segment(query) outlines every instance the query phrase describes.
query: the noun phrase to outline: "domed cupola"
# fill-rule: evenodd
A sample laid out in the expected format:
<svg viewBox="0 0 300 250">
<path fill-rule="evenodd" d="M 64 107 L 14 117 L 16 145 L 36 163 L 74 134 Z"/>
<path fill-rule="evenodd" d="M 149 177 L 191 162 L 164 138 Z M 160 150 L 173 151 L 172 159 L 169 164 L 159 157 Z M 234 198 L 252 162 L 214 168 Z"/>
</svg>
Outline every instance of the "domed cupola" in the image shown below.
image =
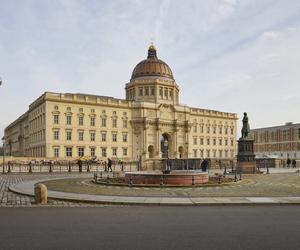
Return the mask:
<svg viewBox="0 0 300 250">
<path fill-rule="evenodd" d="M 168 78 L 174 80 L 173 74 L 169 66 L 163 61 L 157 58 L 157 51 L 154 45 L 152 44 L 151 44 L 148 49 L 148 58 L 138 63 L 134 69 L 131 78 L 131 80 L 138 78 L 145 77 L 157 77 Z"/>
<path fill-rule="evenodd" d="M 158 103 L 162 103 L 176 105 L 179 103 L 179 87 L 175 81 L 171 70 L 169 66 L 162 60 L 158 59 L 157 55 L 157 51 L 154 45 L 152 43 L 148 49 L 148 55 L 146 59 L 138 63 L 133 70 L 131 78 L 129 83 L 127 83 L 125 88 L 126 92 L 126 99 L 136 101 Z"/>
</svg>

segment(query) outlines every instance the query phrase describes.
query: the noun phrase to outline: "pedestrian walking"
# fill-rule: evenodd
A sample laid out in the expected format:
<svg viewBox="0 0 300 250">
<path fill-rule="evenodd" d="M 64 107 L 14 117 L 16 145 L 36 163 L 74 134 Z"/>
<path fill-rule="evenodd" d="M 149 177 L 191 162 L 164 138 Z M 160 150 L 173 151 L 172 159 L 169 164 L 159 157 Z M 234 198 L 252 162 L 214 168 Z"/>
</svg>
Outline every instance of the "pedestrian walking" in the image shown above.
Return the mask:
<svg viewBox="0 0 300 250">
<path fill-rule="evenodd" d="M 287 166 L 289 169 L 291 162 L 290 158 L 289 157 L 287 160 Z"/>
<path fill-rule="evenodd" d="M 82 172 L 82 160 L 80 158 L 78 161 L 79 172 Z"/>
<path fill-rule="evenodd" d="M 108 160 L 108 164 L 107 162 L 108 169 L 107 169 L 109 172 L 109 169 L 111 173 L 112 171 L 112 161 L 109 157 Z"/>
<path fill-rule="evenodd" d="M 296 168 L 297 164 L 296 160 L 294 159 L 293 158 L 292 164 L 293 168 Z"/>
</svg>

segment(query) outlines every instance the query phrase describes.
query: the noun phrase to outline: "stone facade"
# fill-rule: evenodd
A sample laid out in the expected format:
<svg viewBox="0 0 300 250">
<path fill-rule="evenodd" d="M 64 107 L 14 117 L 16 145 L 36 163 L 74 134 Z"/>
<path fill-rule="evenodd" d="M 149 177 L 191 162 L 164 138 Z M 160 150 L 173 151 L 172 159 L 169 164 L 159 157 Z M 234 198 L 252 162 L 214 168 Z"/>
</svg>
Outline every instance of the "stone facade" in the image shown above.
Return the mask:
<svg viewBox="0 0 300 250">
<path fill-rule="evenodd" d="M 236 126 L 237 114 L 183 106 L 179 104 L 179 86 L 174 79 L 172 72 L 168 65 L 157 58 L 155 46 L 151 45 L 148 51 L 148 58 L 140 62 L 134 69 L 130 82 L 125 85 L 126 95 L 126 100 L 102 96 L 82 94 L 58 93 L 46 92 L 31 104 L 28 111 L 11 124 L 5 130 L 5 142 L 6 154 L 16 156 L 58 158 L 77 158 L 83 156 L 89 156 L 120 158 L 135 160 L 140 158 L 145 159 L 159 159 L 163 157 L 176 158 L 234 158 L 236 154 Z"/>
<path fill-rule="evenodd" d="M 251 130 L 252 135 L 255 141 L 254 145 L 254 149 L 255 153 L 258 158 L 268 156 L 273 156 L 281 158 L 287 158 L 300 159 L 300 124 L 286 123 L 285 125 L 272 127 L 260 128 Z"/>
</svg>

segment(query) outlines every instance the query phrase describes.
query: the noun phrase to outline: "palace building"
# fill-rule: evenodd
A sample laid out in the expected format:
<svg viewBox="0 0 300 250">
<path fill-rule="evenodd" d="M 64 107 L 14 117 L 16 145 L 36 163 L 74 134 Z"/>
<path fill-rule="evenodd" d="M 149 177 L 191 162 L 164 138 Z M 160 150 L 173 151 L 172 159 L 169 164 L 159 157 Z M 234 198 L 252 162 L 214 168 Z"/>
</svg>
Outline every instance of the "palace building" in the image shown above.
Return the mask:
<svg viewBox="0 0 300 250">
<path fill-rule="evenodd" d="M 300 123 L 296 124 L 289 122 L 284 125 L 271 127 L 259 128 L 251 130 L 252 135 L 255 140 L 254 145 L 254 150 L 257 157 L 274 156 L 281 158 L 287 158 L 300 159 Z"/>
<path fill-rule="evenodd" d="M 59 93 L 45 92 L 29 106 L 28 111 L 22 115 L 5 129 L 5 150 L 7 155 L 27 157 L 36 157 L 68 159 L 86 156 L 96 156 L 101 159 L 105 157 L 130 159 L 134 160 L 138 158 L 144 159 L 179 158 L 234 158 L 236 154 L 236 127 L 237 115 L 233 113 L 197 108 L 180 105 L 179 98 L 179 84 L 175 81 L 172 71 L 168 65 L 157 57 L 157 50 L 152 44 L 148 50 L 148 56 L 134 67 L 130 81 L 125 85 L 126 99 L 118 99 L 111 97 L 85 94 Z"/>
</svg>

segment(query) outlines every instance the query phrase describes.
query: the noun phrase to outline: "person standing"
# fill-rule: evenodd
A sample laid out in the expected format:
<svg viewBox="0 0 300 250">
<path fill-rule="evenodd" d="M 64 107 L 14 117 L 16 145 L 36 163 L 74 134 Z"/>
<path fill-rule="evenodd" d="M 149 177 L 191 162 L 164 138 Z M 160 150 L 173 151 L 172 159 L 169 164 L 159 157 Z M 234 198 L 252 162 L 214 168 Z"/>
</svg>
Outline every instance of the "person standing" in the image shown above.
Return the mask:
<svg viewBox="0 0 300 250">
<path fill-rule="evenodd" d="M 292 164 L 293 168 L 296 168 L 297 163 L 295 159 L 293 159 Z"/>
<path fill-rule="evenodd" d="M 108 165 L 107 163 L 108 168 L 108 172 L 110 170 L 111 173 L 112 171 L 112 161 L 109 157 L 108 159 Z"/>
<path fill-rule="evenodd" d="M 80 159 L 78 160 L 79 172 L 82 172 L 82 160 Z"/>
</svg>

